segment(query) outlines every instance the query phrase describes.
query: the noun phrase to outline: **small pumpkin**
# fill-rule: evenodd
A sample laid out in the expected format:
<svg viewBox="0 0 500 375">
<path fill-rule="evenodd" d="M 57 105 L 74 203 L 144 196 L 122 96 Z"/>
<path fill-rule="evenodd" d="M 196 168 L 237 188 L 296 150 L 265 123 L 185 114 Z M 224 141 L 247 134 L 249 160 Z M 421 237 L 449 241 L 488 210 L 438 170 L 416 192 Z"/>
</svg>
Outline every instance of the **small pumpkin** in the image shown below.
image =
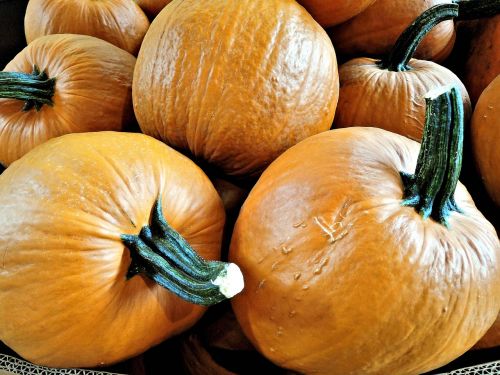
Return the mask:
<svg viewBox="0 0 500 375">
<path fill-rule="evenodd" d="M 142 131 L 176 148 L 189 151 L 197 158 L 213 165 L 229 175 L 238 176 L 257 175 L 282 152 L 304 138 L 330 128 L 334 115 L 338 97 L 338 75 L 335 51 L 326 33 L 302 7 L 292 0 L 268 0 L 264 1 L 246 0 L 175 0 L 156 17 L 143 42 L 134 75 L 133 92 L 134 109 Z"/>
<path fill-rule="evenodd" d="M 479 99 L 475 108 L 471 123 L 471 137 L 474 157 L 482 180 L 490 197 L 496 205 L 500 206 L 500 171 L 498 167 L 500 163 L 500 75 L 498 75 L 483 92 Z"/>
<path fill-rule="evenodd" d="M 27 6 L 24 25 L 26 37 L 28 44 L 41 36 L 53 34 L 80 34 L 93 36 L 107 41 L 135 55 L 139 50 L 143 38 L 149 26 L 148 18 L 141 9 L 134 1 L 126 0 L 109 0 L 105 1 L 83 0 L 30 0 Z"/>
<path fill-rule="evenodd" d="M 306 8 L 320 25 L 324 27 L 329 27 L 344 22 L 360 13 L 373 3 L 376 0 L 298 0 L 298 2 Z"/>
<path fill-rule="evenodd" d="M 0 251 L 2 262 L 0 270 L 0 340 L 31 362 L 52 367 L 91 367 L 108 365 L 134 356 L 193 325 L 206 309 L 202 306 L 219 302 L 242 288 L 241 274 L 236 266 L 214 260 L 219 258 L 224 215 L 222 202 L 206 175 L 192 161 L 155 139 L 136 133 L 99 132 L 71 134 L 53 139 L 36 148 L 8 168 L 0 177 Z"/>
<path fill-rule="evenodd" d="M 132 104 L 132 84 L 133 72 L 136 60 L 133 55 L 107 42 L 93 37 L 81 35 L 60 34 L 41 37 L 31 43 L 10 62 L 0 74 L 0 164 L 7 166 L 35 147 L 51 138 L 69 133 L 108 130 L 121 130 L 131 127 L 135 122 Z"/>
<path fill-rule="evenodd" d="M 348 21 L 329 30 L 329 34 L 338 53 L 348 56 L 383 56 L 389 52 L 399 36 L 418 16 L 428 9 L 436 5 L 454 3 L 450 0 L 377 0 L 363 12 Z M 416 52 L 415 57 L 426 60 L 443 61 L 451 52 L 453 48 L 455 37 L 454 25 L 451 19 L 436 26 L 422 42 Z"/>
<path fill-rule="evenodd" d="M 148 16 L 152 20 L 163 8 L 169 4 L 173 0 L 137 0 L 137 3 L 141 8 Z"/>
<path fill-rule="evenodd" d="M 333 127 L 340 128 L 355 126 L 374 126 L 403 135 L 414 140 L 421 141 L 425 120 L 425 93 L 441 85 L 456 85 L 460 88 L 465 109 L 465 114 L 467 121 L 472 111 L 467 91 L 458 77 L 448 69 L 430 61 L 411 59 L 420 42 L 435 25 L 453 17 L 457 17 L 459 8 L 457 4 L 443 4 L 430 8 L 415 20 L 410 27 L 404 31 L 386 58 L 380 61 L 370 58 L 357 58 L 347 62 L 339 68 L 340 84 L 340 93 L 338 107 Z"/>
<path fill-rule="evenodd" d="M 396 134 L 376 128 L 349 128 L 325 132 L 306 139 L 284 153 L 264 172 L 244 204 L 234 230 L 229 259 L 238 263 L 245 277 L 245 290 L 231 301 L 236 316 L 244 332 L 259 351 L 276 364 L 302 373 L 331 375 L 362 374 L 416 375 L 439 367 L 458 357 L 476 343 L 496 319 L 500 305 L 500 242 L 493 227 L 476 208 L 465 187 L 458 182 L 463 136 L 463 108 L 458 87 L 446 92 L 431 92 L 427 100 L 428 113 L 426 131 L 420 152 L 418 143 Z"/>
<path fill-rule="evenodd" d="M 500 73 L 500 15 L 482 21 L 479 25 L 479 30 L 474 34 L 465 68 L 464 81 L 469 92 L 473 103 L 477 102 L 481 94 L 484 90 Z"/>
</svg>

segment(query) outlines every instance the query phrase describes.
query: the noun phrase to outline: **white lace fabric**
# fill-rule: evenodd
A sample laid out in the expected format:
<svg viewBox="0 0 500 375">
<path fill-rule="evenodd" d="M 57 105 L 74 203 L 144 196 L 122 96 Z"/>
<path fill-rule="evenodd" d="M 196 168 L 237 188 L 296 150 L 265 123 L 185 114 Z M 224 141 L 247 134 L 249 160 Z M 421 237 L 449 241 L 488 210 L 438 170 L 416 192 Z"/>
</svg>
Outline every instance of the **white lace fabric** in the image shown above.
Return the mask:
<svg viewBox="0 0 500 375">
<path fill-rule="evenodd" d="M 41 366 L 37 366 L 25 361 L 8 355 L 0 354 L 0 375 L 123 375 L 121 374 L 93 370 L 75 369 L 55 369 Z M 496 361 L 475 366 L 459 369 L 446 373 L 441 373 L 437 375 L 500 375 L 500 361 Z"/>
</svg>

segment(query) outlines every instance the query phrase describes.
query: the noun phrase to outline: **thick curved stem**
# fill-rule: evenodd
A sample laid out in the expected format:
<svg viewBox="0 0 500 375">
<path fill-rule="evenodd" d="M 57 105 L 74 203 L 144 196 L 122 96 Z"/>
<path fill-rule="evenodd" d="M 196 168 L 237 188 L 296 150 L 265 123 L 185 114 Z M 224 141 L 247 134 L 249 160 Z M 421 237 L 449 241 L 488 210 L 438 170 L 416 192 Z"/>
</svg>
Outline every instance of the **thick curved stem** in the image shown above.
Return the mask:
<svg viewBox="0 0 500 375">
<path fill-rule="evenodd" d="M 6 72 L 4 71 L 0 72 L 0 98 L 6 98 L 26 101 L 22 111 L 28 111 L 34 107 L 38 112 L 44 104 L 53 106 L 52 98 L 55 92 L 55 78 L 49 78 L 45 72 L 41 72 L 35 65 L 32 73 Z"/>
<path fill-rule="evenodd" d="M 458 20 L 467 20 L 493 16 L 500 13 L 500 0 L 455 0 L 454 2 L 459 5 Z"/>
<path fill-rule="evenodd" d="M 235 264 L 216 261 L 208 261 L 201 258 L 185 239 L 166 222 L 162 212 L 161 200 L 158 198 L 153 209 L 150 225 L 144 227 L 138 235 L 122 235 L 121 240 L 130 251 L 132 260 L 127 276 L 131 278 L 138 274 L 144 274 L 160 285 L 166 288 L 178 296 L 192 303 L 208 306 L 218 303 L 239 293 L 243 288 L 243 278 L 240 270 Z"/>
<path fill-rule="evenodd" d="M 421 14 L 400 36 L 388 56 L 379 63 L 380 68 L 396 72 L 409 70 L 408 65 L 416 50 L 421 41 L 434 26 L 443 21 L 451 19 L 458 16 L 459 12 L 459 5 L 455 3 L 449 4 L 441 4 L 433 6 Z"/>
<path fill-rule="evenodd" d="M 464 123 L 463 104 L 460 90 L 453 86 L 431 91 L 425 98 L 427 110 L 423 139 L 414 175 L 401 172 L 404 188 L 404 193 L 402 205 L 414 207 L 422 216 L 424 220 L 430 217 L 448 227 L 448 218 L 452 211 L 460 212 L 454 199 L 454 194 L 458 181 L 462 163 Z"/>
</svg>

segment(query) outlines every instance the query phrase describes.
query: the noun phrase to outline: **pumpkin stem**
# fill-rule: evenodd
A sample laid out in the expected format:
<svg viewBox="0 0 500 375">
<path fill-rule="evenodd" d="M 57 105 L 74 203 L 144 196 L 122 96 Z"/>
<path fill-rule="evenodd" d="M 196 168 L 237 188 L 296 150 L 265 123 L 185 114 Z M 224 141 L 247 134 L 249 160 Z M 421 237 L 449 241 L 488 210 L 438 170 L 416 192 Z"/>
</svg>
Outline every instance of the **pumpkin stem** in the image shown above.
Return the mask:
<svg viewBox="0 0 500 375">
<path fill-rule="evenodd" d="M 138 274 L 144 274 L 160 285 L 166 288 L 178 296 L 192 303 L 208 306 L 218 303 L 239 293 L 243 288 L 243 277 L 238 265 L 217 261 L 208 261 L 201 258 L 182 236 L 169 225 L 163 215 L 160 197 L 154 204 L 150 225 L 143 227 L 139 235 L 122 235 L 121 240 L 130 251 L 132 261 L 128 271 L 127 278 L 131 278 Z"/>
<path fill-rule="evenodd" d="M 424 12 L 402 33 L 396 42 L 388 56 L 379 62 L 379 66 L 390 71 L 399 72 L 409 70 L 408 63 L 413 56 L 417 48 L 421 41 L 434 26 L 443 21 L 457 17 L 459 13 L 459 5 L 455 3 L 449 4 L 439 4 L 432 7 Z"/>
<path fill-rule="evenodd" d="M 32 74 L 16 72 L 0 72 L 0 98 L 16 99 L 26 101 L 22 111 L 29 111 L 34 107 L 38 112 L 44 104 L 53 106 L 52 98 L 55 92 L 55 78 L 49 78 L 45 72 L 40 72 L 39 68 L 35 64 Z"/>
<path fill-rule="evenodd" d="M 454 86 L 449 86 L 431 91 L 426 96 L 426 119 L 420 152 L 417 161 L 416 169 L 414 174 L 400 172 L 403 181 L 404 191 L 402 205 L 414 207 L 422 216 L 424 220 L 430 217 L 447 227 L 449 226 L 448 218 L 452 211 L 461 212 L 454 199 L 454 193 L 457 185 L 462 164 L 462 159 L 464 124 L 463 104 L 460 90 Z"/>
<path fill-rule="evenodd" d="M 458 20 L 465 20 L 481 18 L 486 17 L 490 17 L 500 13 L 500 0 L 455 0 L 454 2 L 459 5 Z"/>
</svg>

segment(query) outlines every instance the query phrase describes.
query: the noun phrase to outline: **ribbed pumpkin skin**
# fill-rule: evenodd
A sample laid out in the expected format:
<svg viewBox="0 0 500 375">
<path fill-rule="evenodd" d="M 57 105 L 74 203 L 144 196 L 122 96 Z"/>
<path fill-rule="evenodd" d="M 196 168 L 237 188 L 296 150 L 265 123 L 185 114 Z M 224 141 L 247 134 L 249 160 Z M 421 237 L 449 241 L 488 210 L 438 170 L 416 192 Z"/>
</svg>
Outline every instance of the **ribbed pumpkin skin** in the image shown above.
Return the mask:
<svg viewBox="0 0 500 375">
<path fill-rule="evenodd" d="M 132 84 L 133 72 L 136 60 L 134 56 L 123 50 L 97 38 L 81 35 L 60 34 L 42 37 L 33 42 L 23 50 L 5 67 L 4 71 L 31 73 L 35 64 L 51 78 L 56 78 L 54 101 L 54 106 L 45 105 L 39 110 L 21 111 L 25 102 L 13 99 L 0 99 L 0 163 L 6 166 L 18 159 L 36 146 L 54 137 L 69 133 L 108 130 L 120 130 L 134 122 L 132 102 Z"/>
<path fill-rule="evenodd" d="M 472 111 L 469 97 L 464 86 L 458 77 L 448 69 L 429 61 L 413 59 L 409 61 L 410 70 L 402 72 L 393 72 L 379 67 L 376 60 L 368 58 L 356 58 L 342 65 L 339 70 L 340 82 L 340 93 L 334 127 L 339 128 L 357 126 L 373 126 L 397 133 L 420 142 L 422 137 L 425 120 L 425 102 L 424 95 L 432 89 L 446 85 L 456 85 L 461 88 L 466 119 L 469 119 Z"/>
<path fill-rule="evenodd" d="M 482 20 L 479 24 L 480 29 L 477 35 L 473 39 L 471 43 L 471 47 L 466 64 L 464 81 L 471 96 L 472 102 L 476 103 L 484 89 L 500 74 L 500 15 L 488 19 Z"/>
<path fill-rule="evenodd" d="M 492 200 L 500 207 L 500 172 L 499 168 L 500 162 L 500 75 L 484 90 L 477 103 L 474 112 L 471 124 L 471 136 L 475 161 L 484 184 Z"/>
<path fill-rule="evenodd" d="M 423 12 L 434 5 L 451 3 L 451 0 L 378 0 L 363 12 L 345 23 L 337 26 L 329 32 L 337 52 L 350 56 L 371 56 L 388 54 L 400 34 Z M 423 39 L 416 52 L 415 58 L 437 61 L 443 61 L 451 52 L 455 39 L 454 22 L 450 20 L 439 24 Z"/>
<path fill-rule="evenodd" d="M 137 3 L 141 8 L 149 17 L 154 18 L 165 6 L 169 4 L 173 0 L 137 0 Z"/>
<path fill-rule="evenodd" d="M 292 0 L 205 0 L 174 0 L 153 22 L 143 42 L 134 75 L 133 91 L 134 109 L 142 131 L 179 149 L 188 150 L 197 157 L 209 162 L 231 175 L 243 175 L 258 174 L 273 160 L 285 150 L 306 137 L 330 129 L 338 98 L 338 75 L 335 51 L 325 32 L 302 7 Z"/>
<path fill-rule="evenodd" d="M 29 44 L 38 37 L 51 34 L 60 34 L 64 33 L 90 35 L 107 41 L 135 55 L 139 49 L 143 38 L 149 26 L 149 21 L 144 13 L 137 4 L 129 0 L 108 0 L 104 1 L 86 0 L 30 0 L 26 9 L 25 24 L 26 39 Z"/>
<path fill-rule="evenodd" d="M 0 339 L 23 357 L 35 363 L 56 367 L 92 367 L 120 361 L 138 354 L 194 324 L 204 312 L 203 307 L 187 303 L 143 276 L 126 279 L 131 256 L 120 240 L 120 234 L 138 234 L 142 226 L 147 225 L 155 199 L 161 194 L 164 214 L 169 224 L 183 236 L 199 254 L 207 259 L 218 259 L 225 212 L 219 197 L 205 174 L 188 159 L 160 142 L 141 134 L 101 132 L 66 135 L 52 140 L 40 146 L 9 167 L 0 177 L 0 256 L 2 260 L 0 271 Z"/>
<path fill-rule="evenodd" d="M 241 267 L 246 283 L 244 292 L 232 300 L 233 309 L 246 335 L 263 354 L 277 364 L 305 374 L 344 375 L 388 375 L 419 374 L 441 366 L 465 352 L 483 335 L 496 318 L 500 304 L 500 243 L 493 227 L 477 210 L 463 185 L 459 184 L 455 197 L 464 214 L 453 213 L 450 218 L 450 230 L 430 219 L 425 222 L 413 208 L 400 206 L 403 193 L 399 171 L 414 172 L 419 144 L 399 135 L 373 128 L 350 128 L 330 131 L 311 137 L 288 150 L 264 172 L 244 204 L 234 230 L 229 257 Z"/>
<path fill-rule="evenodd" d="M 298 0 L 298 2 L 306 8 L 316 20 L 319 23 L 324 27 L 332 26 L 344 22 L 349 19 L 360 13 L 374 2 L 376 0 Z"/>
</svg>

